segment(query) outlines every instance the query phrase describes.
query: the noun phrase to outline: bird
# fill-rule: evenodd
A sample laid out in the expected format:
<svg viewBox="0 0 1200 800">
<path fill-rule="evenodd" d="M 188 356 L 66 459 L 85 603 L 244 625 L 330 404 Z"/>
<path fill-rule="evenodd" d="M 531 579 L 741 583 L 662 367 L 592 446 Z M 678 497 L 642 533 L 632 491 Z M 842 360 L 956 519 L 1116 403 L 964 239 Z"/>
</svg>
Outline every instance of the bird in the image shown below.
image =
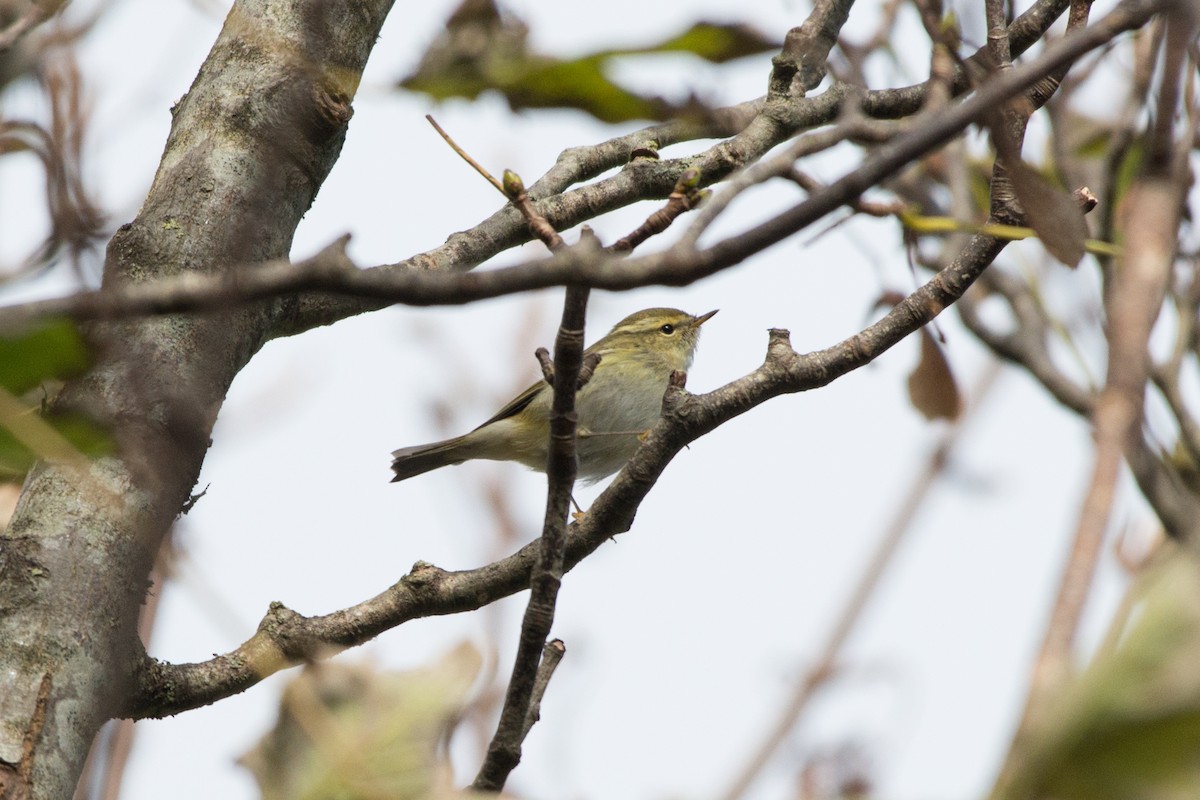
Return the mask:
<svg viewBox="0 0 1200 800">
<path fill-rule="evenodd" d="M 578 421 L 576 447 L 578 480 L 591 484 L 620 470 L 639 447 L 642 435 L 654 425 L 661 415 L 662 400 L 672 372 L 689 370 L 695 354 L 701 327 L 717 310 L 696 316 L 674 308 L 650 308 L 633 313 L 616 324 L 608 333 L 584 351 L 585 363 L 599 359 L 590 378 L 577 392 L 575 400 Z M 392 454 L 393 482 L 402 481 L 438 468 L 477 459 L 517 462 L 538 471 L 546 472 L 553 387 L 541 380 L 526 389 L 478 427 L 463 435 L 437 442 L 397 449 Z"/>
</svg>

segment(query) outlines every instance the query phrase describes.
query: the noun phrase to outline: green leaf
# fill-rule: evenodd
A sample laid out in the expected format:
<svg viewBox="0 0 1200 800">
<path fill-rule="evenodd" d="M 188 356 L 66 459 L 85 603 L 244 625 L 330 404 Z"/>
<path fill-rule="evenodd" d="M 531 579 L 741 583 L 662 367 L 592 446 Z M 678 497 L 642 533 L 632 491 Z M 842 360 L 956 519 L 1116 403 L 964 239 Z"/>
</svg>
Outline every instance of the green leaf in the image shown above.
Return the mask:
<svg viewBox="0 0 1200 800">
<path fill-rule="evenodd" d="M 83 339 L 72 322 L 58 319 L 18 334 L 0 337 L 0 413 L 0 479 L 20 479 L 38 459 L 64 460 L 68 461 L 103 454 L 111 449 L 111 438 L 98 426 L 80 414 L 57 411 L 44 412 L 42 399 L 47 393 L 47 387 L 84 372 L 89 365 L 89 356 Z"/>
<path fill-rule="evenodd" d="M 574 108 L 609 123 L 637 120 L 665 120 L 701 112 L 693 98 L 677 104 L 628 89 L 607 78 L 606 69 L 614 58 L 667 53 L 686 53 L 716 63 L 777 49 L 778 45 L 743 25 L 722 25 L 700 22 L 659 42 L 642 47 L 602 50 L 567 59 L 532 51 L 528 45 L 528 27 L 512 14 L 502 14 L 490 0 L 465 0 L 449 19 L 444 33 L 425 52 L 416 70 L 398 83 L 402 87 L 441 100 L 459 97 L 473 100 L 486 90 L 501 93 L 514 110 L 529 108 Z"/>
<path fill-rule="evenodd" d="M 15 395 L 20 395 L 49 379 L 56 378 L 67 378 L 80 373 L 89 365 L 86 347 L 74 324 L 64 319 L 48 323 L 18 336 L 0 337 L 0 386 Z"/>
<path fill-rule="evenodd" d="M 1051 797 L 1061 800 L 1184 800 L 1200 796 L 1200 624 L 1200 561 L 1179 549 L 1168 553 L 1144 575 L 1145 590 L 1117 647 L 1102 653 L 1079 679 L 1059 693 L 1042 712 L 1028 749 L 1023 752 L 1013 781 L 992 797 L 998 800 Z"/>
<path fill-rule="evenodd" d="M 611 52 L 629 55 L 681 52 L 689 53 L 712 63 L 723 63 L 739 58 L 777 50 L 781 44 L 767 38 L 748 26 L 739 24 L 719 24 L 707 22 L 697 22 L 689 28 L 656 44 L 635 49 Z"/>
<path fill-rule="evenodd" d="M 666 119 L 674 115 L 671 105 L 660 98 L 640 95 L 625 89 L 607 78 L 603 72 L 603 61 L 589 57 L 571 61 L 555 61 L 551 59 L 539 59 L 524 63 L 524 71 L 515 79 L 500 87 L 512 108 L 574 108 L 588 113 L 602 121 L 612 123 L 638 119 Z"/>
</svg>

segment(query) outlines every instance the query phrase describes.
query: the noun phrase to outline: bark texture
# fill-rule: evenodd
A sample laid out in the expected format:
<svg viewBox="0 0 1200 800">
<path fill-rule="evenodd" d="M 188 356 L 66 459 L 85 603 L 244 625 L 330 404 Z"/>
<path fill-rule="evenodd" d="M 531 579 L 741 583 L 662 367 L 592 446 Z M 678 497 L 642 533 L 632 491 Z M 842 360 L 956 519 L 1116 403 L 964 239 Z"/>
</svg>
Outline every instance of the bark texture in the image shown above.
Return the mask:
<svg viewBox="0 0 1200 800">
<path fill-rule="evenodd" d="M 67 386 L 57 403 L 86 411 L 119 436 L 117 453 L 86 466 L 43 464 L 31 472 L 15 515 L 0 544 L 0 797 L 70 798 L 95 731 L 119 708 L 128 692 L 129 667 L 141 654 L 134 629 L 152 561 L 162 538 L 191 492 L 207 449 L 213 421 L 232 380 L 262 343 L 283 309 L 281 300 L 228 311 L 93 324 L 87 331 L 97 362 L 87 376 Z M 288 257 L 294 230 L 340 152 L 360 74 L 392 2 L 386 0 L 348 4 L 310 0 L 246 0 L 236 3 L 188 94 L 173 108 L 173 125 L 156 178 L 137 219 L 121 228 L 108 246 L 105 285 L 137 283 L 184 272 L 217 272 L 232 265 Z"/>
</svg>

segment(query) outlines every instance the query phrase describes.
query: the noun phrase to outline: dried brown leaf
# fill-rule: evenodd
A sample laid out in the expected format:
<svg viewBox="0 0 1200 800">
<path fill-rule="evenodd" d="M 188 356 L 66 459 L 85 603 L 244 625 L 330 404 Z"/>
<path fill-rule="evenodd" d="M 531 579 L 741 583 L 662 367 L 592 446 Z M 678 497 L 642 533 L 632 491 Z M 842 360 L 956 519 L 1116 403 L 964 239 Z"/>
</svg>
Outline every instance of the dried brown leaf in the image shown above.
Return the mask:
<svg viewBox="0 0 1200 800">
<path fill-rule="evenodd" d="M 1018 162 L 1009 167 L 1008 172 L 1015 193 L 1025 213 L 1027 224 L 1034 229 L 1048 252 L 1068 267 L 1075 268 L 1083 257 L 1088 232 L 1083 213 L 1077 201 L 1070 193 L 1052 185 L 1041 175 L 1026 164 Z"/>
<path fill-rule="evenodd" d="M 962 397 L 947 360 L 939 345 L 926 328 L 920 331 L 921 351 L 920 360 L 908 379 L 909 396 L 913 406 L 929 420 L 940 419 L 955 420 L 962 414 L 963 404 Z"/>
</svg>

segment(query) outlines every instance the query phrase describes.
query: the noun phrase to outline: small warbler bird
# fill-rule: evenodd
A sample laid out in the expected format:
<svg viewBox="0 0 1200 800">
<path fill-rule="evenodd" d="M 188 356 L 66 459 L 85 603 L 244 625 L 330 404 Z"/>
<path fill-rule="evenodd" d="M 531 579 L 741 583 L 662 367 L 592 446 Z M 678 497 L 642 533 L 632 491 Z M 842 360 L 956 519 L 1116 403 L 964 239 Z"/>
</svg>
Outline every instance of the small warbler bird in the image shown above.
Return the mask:
<svg viewBox="0 0 1200 800">
<path fill-rule="evenodd" d="M 591 483 L 620 470 L 640 445 L 639 435 L 651 428 L 660 417 L 662 401 L 672 371 L 686 371 L 692 363 L 702 324 L 716 314 L 715 310 L 696 317 L 672 308 L 651 308 L 631 314 L 585 351 L 585 357 L 595 354 L 601 357 L 591 377 L 576 394 L 578 479 Z M 532 385 L 475 430 L 450 440 L 393 450 L 394 483 L 434 469 L 474 459 L 515 461 L 544 473 L 547 463 L 553 388 L 543 380 Z"/>
</svg>

